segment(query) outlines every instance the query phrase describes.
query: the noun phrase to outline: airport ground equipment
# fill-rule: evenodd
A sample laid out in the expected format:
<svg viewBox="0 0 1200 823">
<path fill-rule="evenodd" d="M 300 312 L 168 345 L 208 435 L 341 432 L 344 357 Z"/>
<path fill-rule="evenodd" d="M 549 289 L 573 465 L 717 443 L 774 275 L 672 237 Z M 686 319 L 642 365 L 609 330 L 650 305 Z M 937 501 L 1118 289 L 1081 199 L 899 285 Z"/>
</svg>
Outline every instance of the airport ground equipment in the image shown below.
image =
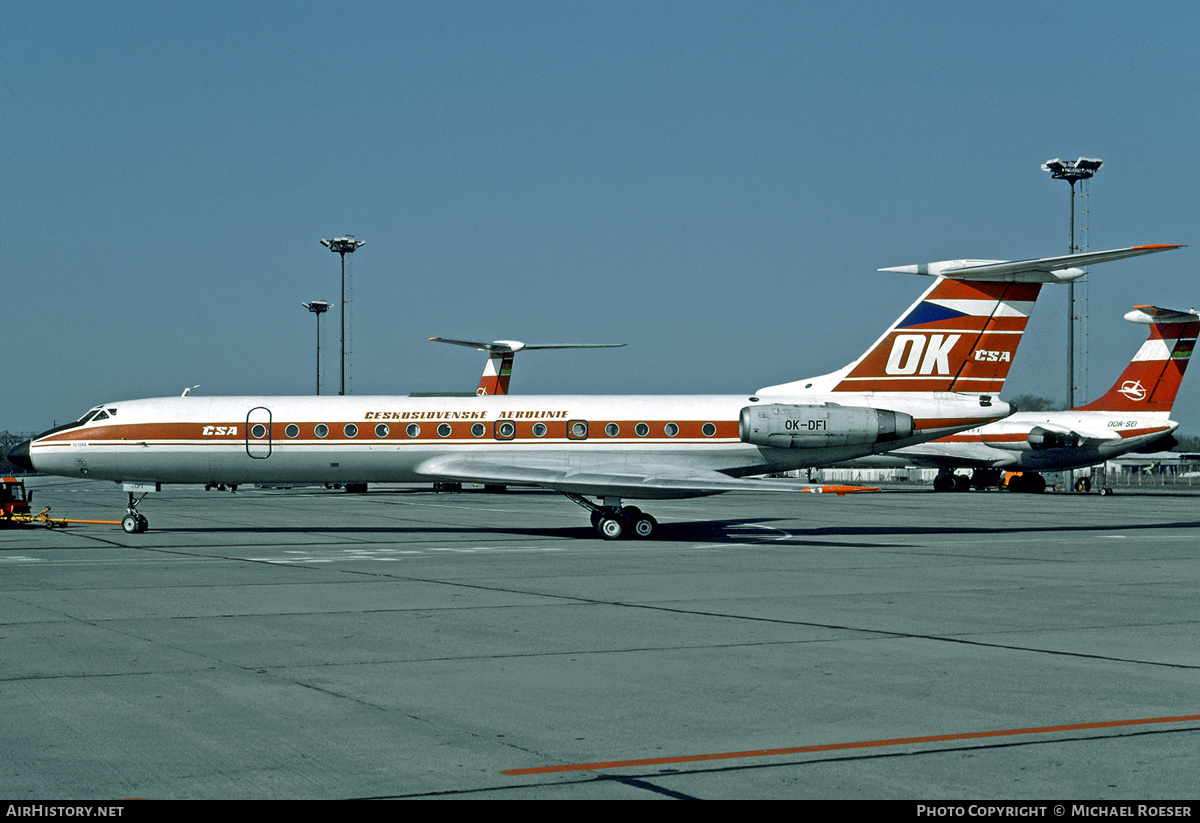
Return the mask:
<svg viewBox="0 0 1200 823">
<path fill-rule="evenodd" d="M 0 524 L 5 526 L 28 522 L 31 518 L 31 505 L 29 499 L 30 494 L 26 490 L 23 482 L 13 477 L 2 477 L 0 481 Z"/>
</svg>

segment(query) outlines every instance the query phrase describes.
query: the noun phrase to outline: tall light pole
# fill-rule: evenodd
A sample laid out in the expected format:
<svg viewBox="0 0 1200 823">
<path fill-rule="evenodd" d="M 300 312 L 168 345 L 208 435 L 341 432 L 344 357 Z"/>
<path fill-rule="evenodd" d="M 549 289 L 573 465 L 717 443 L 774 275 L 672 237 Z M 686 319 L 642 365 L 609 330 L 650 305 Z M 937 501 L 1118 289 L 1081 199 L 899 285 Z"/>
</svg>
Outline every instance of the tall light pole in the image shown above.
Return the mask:
<svg viewBox="0 0 1200 823">
<path fill-rule="evenodd" d="M 316 348 L 316 394 L 320 396 L 320 316 L 329 309 L 330 304 L 324 301 L 314 301 L 301 304 L 316 316 L 316 327 L 317 331 Z"/>
<path fill-rule="evenodd" d="M 1075 237 L 1075 182 L 1090 179 L 1102 167 L 1102 160 L 1082 157 L 1074 161 L 1051 160 L 1042 165 L 1042 169 L 1051 173 L 1054 179 L 1067 180 L 1071 185 L 1069 254 L 1076 254 Z M 1074 326 L 1075 314 L 1074 281 L 1069 281 L 1068 286 L 1067 369 L 1067 409 L 1074 408 L 1075 404 L 1074 395 L 1075 375 L 1074 354 Z"/>
<path fill-rule="evenodd" d="M 321 239 L 320 243 L 334 252 L 340 254 L 341 258 L 341 363 L 339 395 L 345 395 L 345 333 L 346 329 L 345 316 L 345 258 L 347 253 L 352 253 L 365 244 L 365 241 L 355 240 L 353 234 L 331 240 Z"/>
</svg>

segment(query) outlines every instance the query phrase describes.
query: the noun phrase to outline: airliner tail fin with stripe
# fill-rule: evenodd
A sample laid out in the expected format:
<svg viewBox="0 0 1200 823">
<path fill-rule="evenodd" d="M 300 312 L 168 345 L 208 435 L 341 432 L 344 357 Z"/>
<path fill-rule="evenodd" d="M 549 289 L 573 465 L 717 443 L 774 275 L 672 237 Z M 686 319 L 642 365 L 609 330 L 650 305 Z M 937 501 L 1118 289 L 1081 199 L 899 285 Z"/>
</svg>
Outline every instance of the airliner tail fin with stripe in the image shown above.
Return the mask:
<svg viewBox="0 0 1200 823">
<path fill-rule="evenodd" d="M 1001 391 L 1042 284 L 1071 281 L 1087 273 L 1076 267 L 1179 248 L 1174 245 L 1150 245 L 1015 262 L 976 260 L 958 260 L 882 269 L 893 272 L 930 275 L 938 279 L 863 355 L 843 369 L 827 375 L 761 389 L 759 393 L 780 394 L 806 392 L 864 393 L 869 392 L 965 393 L 991 396 Z"/>
<path fill-rule="evenodd" d="M 1126 320 L 1151 325 L 1149 337 L 1108 392 L 1090 404 L 1080 407 L 1080 411 L 1158 412 L 1168 414 L 1171 410 L 1200 330 L 1200 313 L 1195 310 L 1179 311 L 1150 306 L 1138 306 L 1124 316 Z"/>
</svg>

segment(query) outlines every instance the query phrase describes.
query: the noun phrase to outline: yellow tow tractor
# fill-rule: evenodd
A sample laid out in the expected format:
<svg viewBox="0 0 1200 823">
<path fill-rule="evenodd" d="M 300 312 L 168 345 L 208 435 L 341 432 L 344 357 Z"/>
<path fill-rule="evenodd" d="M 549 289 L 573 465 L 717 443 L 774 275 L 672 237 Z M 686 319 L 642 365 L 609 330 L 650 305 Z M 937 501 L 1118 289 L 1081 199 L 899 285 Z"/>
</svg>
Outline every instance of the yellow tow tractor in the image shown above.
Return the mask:
<svg viewBox="0 0 1200 823">
<path fill-rule="evenodd" d="M 82 520 L 51 518 L 48 514 L 50 507 L 46 508 L 36 514 L 31 510 L 32 492 L 25 489 L 24 482 L 13 477 L 2 477 L 0 481 L 0 528 L 33 524 L 44 525 L 50 528 L 64 528 L 70 523 L 114 524 L 119 525 L 121 521 Z"/>
</svg>

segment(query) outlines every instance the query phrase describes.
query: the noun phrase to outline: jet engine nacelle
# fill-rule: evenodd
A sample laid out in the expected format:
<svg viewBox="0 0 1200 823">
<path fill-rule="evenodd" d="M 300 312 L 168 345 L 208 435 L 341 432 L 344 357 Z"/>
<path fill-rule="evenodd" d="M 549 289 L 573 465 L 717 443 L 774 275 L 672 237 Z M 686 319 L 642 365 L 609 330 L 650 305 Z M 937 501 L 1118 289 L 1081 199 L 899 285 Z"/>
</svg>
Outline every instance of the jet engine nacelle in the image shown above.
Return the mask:
<svg viewBox="0 0 1200 823">
<path fill-rule="evenodd" d="M 870 444 L 894 441 L 911 436 L 914 429 L 913 417 L 907 413 L 863 407 L 846 407 L 835 404 L 809 405 L 770 404 L 763 406 L 751 406 L 742 408 L 739 419 L 739 438 L 745 443 L 780 448 L 813 448 Z"/>
<path fill-rule="evenodd" d="M 1029 433 L 1026 440 L 1033 451 L 1039 451 L 1051 449 L 1074 448 L 1079 447 L 1081 440 L 1081 436 L 1072 431 L 1055 431 L 1036 426 Z"/>
</svg>

